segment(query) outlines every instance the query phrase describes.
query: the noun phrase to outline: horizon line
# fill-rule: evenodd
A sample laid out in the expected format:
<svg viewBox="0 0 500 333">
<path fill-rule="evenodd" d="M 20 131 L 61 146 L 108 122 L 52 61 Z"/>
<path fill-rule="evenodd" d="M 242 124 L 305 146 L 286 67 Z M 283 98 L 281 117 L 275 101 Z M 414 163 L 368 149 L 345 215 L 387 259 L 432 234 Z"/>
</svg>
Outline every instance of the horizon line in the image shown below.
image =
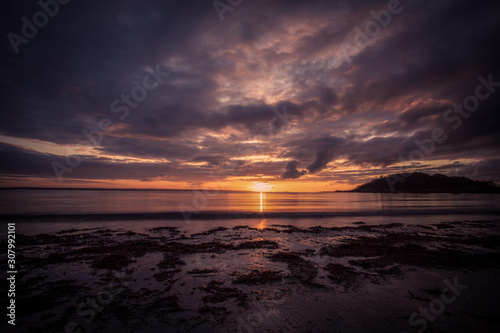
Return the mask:
<svg viewBox="0 0 500 333">
<path fill-rule="evenodd" d="M 198 191 L 202 192 L 203 191 L 214 192 L 214 190 L 206 189 L 185 189 L 149 188 L 96 188 L 74 187 L 0 187 L 0 190 L 90 190 L 125 191 Z M 312 191 L 263 191 L 241 190 L 217 190 L 217 192 L 228 192 L 251 193 L 325 193 L 346 192 L 350 192 L 350 190 Z"/>
</svg>

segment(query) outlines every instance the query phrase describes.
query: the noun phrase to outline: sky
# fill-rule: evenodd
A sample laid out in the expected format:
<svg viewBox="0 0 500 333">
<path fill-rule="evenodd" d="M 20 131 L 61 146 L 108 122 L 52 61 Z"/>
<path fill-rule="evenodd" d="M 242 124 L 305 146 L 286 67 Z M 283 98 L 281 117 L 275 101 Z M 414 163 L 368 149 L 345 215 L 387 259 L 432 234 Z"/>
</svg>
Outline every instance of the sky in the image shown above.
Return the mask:
<svg viewBox="0 0 500 333">
<path fill-rule="evenodd" d="M 98 1 L 59 0 L 25 1 L 8 0 L 2 3 L 1 83 L 0 160 L 0 187 L 55 187 L 213 189 L 267 191 L 324 191 L 347 190 L 379 176 L 416 171 L 500 182 L 500 42 L 500 3 L 496 1 L 425 0 L 387 1 L 224 0 Z"/>
</svg>

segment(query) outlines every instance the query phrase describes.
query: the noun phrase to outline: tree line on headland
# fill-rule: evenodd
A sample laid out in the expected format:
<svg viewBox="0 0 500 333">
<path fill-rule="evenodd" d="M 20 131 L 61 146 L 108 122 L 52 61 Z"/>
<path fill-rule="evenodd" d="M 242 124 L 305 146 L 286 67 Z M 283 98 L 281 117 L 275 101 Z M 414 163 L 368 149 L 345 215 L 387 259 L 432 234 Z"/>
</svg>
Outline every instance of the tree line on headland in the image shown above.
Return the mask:
<svg viewBox="0 0 500 333">
<path fill-rule="evenodd" d="M 500 193 L 500 186 L 492 181 L 478 181 L 465 177 L 451 177 L 440 174 L 430 175 L 419 172 L 398 174 L 388 176 L 382 176 L 379 178 L 358 186 L 350 192 L 386 193 L 393 193 L 397 192 L 408 193 Z"/>
</svg>

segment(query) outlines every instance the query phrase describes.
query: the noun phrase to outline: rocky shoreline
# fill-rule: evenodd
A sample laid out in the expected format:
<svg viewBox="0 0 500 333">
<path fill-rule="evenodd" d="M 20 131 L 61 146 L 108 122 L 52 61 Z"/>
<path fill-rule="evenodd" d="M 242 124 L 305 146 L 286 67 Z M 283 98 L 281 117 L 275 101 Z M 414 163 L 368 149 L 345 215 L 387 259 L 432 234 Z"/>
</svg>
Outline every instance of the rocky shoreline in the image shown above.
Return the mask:
<svg viewBox="0 0 500 333">
<path fill-rule="evenodd" d="M 316 332 L 350 331 L 416 331 L 426 325 L 427 331 L 448 331 L 457 324 L 493 330 L 499 327 L 499 296 L 494 282 L 500 271 L 500 226 L 498 221 L 458 221 L 425 225 L 406 225 L 398 223 L 379 225 L 365 225 L 362 221 L 347 227 L 322 227 L 300 228 L 290 225 L 272 225 L 261 229 L 243 225 L 232 227 L 218 227 L 192 234 L 168 226 L 152 228 L 146 233 L 120 229 L 91 228 L 79 229 L 71 228 L 51 234 L 18 235 L 18 266 L 22 267 L 18 276 L 18 332 L 98 332 L 102 331 L 153 332 L 257 332 L 311 331 Z M 449 305 L 436 320 L 427 320 L 418 314 L 418 309 L 438 296 L 444 282 L 455 279 L 487 288 L 480 294 L 461 296 L 464 303 L 457 302 Z M 377 313 L 378 303 L 387 310 L 382 314 Z"/>
</svg>

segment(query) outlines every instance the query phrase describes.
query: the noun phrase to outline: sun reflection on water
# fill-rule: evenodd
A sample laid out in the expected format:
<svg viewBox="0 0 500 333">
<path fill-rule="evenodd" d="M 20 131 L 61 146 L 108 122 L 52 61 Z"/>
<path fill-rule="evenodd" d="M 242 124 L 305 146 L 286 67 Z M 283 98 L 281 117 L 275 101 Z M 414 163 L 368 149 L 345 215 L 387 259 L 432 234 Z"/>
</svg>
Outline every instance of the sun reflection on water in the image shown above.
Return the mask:
<svg viewBox="0 0 500 333">
<path fill-rule="evenodd" d="M 267 228 L 267 221 L 266 219 L 262 219 L 258 225 L 257 224 L 257 229 L 262 230 L 262 229 Z"/>
</svg>

